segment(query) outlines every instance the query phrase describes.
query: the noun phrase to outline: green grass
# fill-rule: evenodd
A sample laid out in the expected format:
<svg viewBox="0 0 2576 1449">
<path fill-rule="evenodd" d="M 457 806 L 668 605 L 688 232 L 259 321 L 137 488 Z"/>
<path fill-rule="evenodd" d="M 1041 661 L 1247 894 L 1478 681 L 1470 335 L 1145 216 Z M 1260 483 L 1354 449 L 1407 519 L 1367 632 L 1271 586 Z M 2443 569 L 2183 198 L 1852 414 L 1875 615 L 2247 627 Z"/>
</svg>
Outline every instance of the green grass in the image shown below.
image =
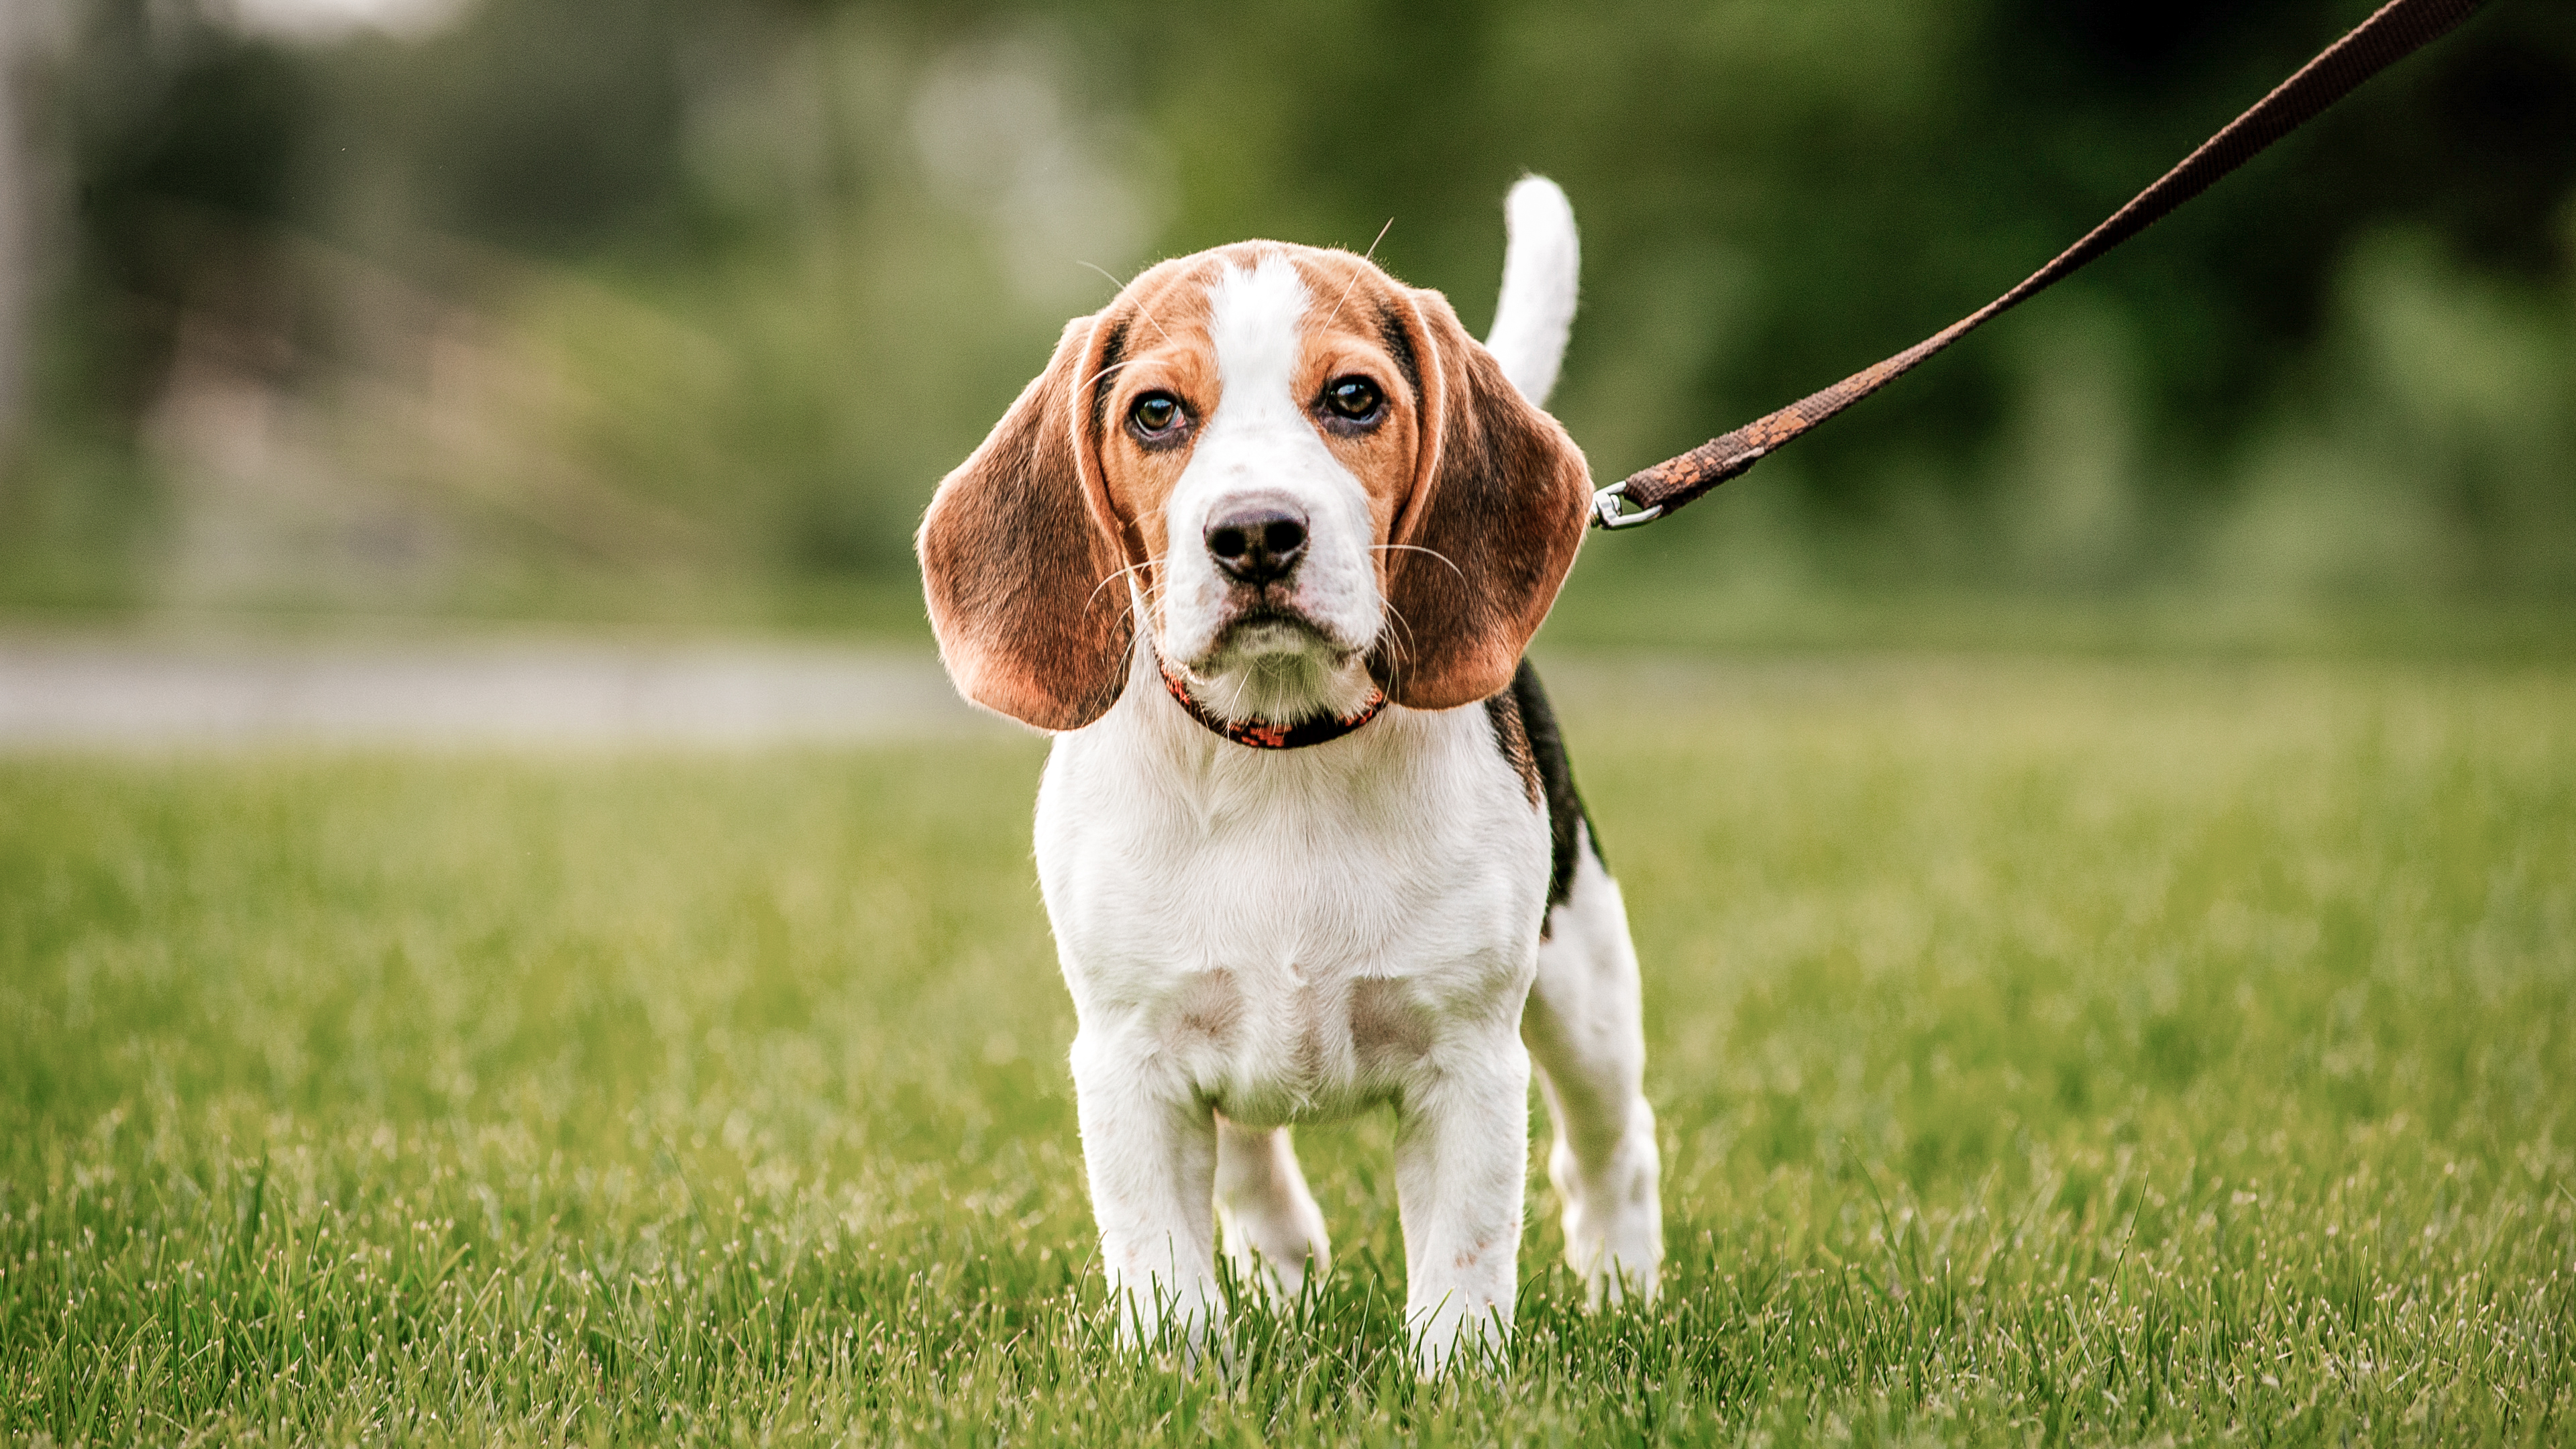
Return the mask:
<svg viewBox="0 0 2576 1449">
<path fill-rule="evenodd" d="M 1630 899 L 1650 984 L 1651 1090 L 1665 1128 L 1669 1278 L 1652 1311 L 1584 1317 L 1535 1182 L 1518 1343 L 1499 1375 L 1420 1387 L 1408 1377 L 1386 1122 L 1301 1134 L 1339 1255 L 1323 1291 L 1284 1314 L 1244 1310 L 1230 1361 L 1190 1373 L 1109 1346 L 1062 1056 L 1072 1030 L 1026 858 L 1036 746 L 1017 742 L 732 757 L 23 759 L 0 763 L 0 1440 L 1147 1442 L 2560 1442 L 2576 1424 L 2576 672 L 2560 669 L 1861 661 L 1562 671 L 1580 770 Z"/>
</svg>

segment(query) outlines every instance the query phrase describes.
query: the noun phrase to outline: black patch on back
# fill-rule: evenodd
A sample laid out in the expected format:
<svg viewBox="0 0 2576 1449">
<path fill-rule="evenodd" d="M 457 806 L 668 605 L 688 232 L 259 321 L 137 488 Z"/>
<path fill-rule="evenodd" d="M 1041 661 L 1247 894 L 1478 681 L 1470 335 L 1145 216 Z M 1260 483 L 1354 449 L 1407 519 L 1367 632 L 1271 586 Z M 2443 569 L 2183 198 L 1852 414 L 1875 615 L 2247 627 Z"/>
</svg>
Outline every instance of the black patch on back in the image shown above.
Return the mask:
<svg viewBox="0 0 2576 1449">
<path fill-rule="evenodd" d="M 1485 700 L 1485 705 L 1499 750 L 1521 780 L 1526 798 L 1533 807 L 1540 806 L 1544 797 L 1544 783 L 1532 751 L 1517 695 L 1508 689 Z"/>
<path fill-rule="evenodd" d="M 1532 665 L 1523 658 L 1509 687 L 1486 701 L 1486 709 L 1494 727 L 1498 748 L 1521 775 L 1534 803 L 1543 799 L 1550 819 L 1551 861 L 1548 903 L 1551 908 L 1569 899 L 1579 847 L 1587 844 L 1592 855 L 1606 867 L 1595 831 L 1575 786 L 1565 745 L 1554 712 Z"/>
</svg>

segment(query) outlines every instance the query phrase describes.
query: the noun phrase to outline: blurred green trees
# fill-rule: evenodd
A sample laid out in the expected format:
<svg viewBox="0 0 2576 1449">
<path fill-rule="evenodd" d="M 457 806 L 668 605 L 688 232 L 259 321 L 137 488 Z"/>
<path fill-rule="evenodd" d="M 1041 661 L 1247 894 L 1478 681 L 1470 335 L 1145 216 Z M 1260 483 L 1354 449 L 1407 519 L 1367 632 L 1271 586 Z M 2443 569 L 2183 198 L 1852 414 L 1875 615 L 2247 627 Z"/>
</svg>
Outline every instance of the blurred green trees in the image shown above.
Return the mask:
<svg viewBox="0 0 2576 1449">
<path fill-rule="evenodd" d="M 1148 259 L 1252 235 L 1366 248 L 1403 278 L 1449 291 L 1473 326 L 1488 316 L 1502 249 L 1498 199 L 1525 169 L 1562 181 L 1585 228 L 1587 300 L 1556 406 L 1605 479 L 1670 454 L 1914 340 L 2018 280 L 2364 12 L 2367 3 L 1720 0 L 1705 5 L 1311 4 L 1181 10 L 1126 1 L 933 7 L 764 0 L 481 0 L 429 34 L 293 42 L 161 0 L 73 0 L 17 67 L 49 201 L 28 419 L 0 492 L 0 598 L 27 603 L 314 604 L 419 610 L 689 609 L 745 593 L 909 587 L 908 529 L 930 491 L 1041 362 L 1058 326 Z M 2029 594 L 2568 599 L 2576 573 L 2576 11 L 2506 0 L 2129 247 L 1673 524 L 1594 551 L 1585 568 L 1632 581 L 1692 578 L 1713 557 L 1728 588 L 2012 590 Z"/>
</svg>

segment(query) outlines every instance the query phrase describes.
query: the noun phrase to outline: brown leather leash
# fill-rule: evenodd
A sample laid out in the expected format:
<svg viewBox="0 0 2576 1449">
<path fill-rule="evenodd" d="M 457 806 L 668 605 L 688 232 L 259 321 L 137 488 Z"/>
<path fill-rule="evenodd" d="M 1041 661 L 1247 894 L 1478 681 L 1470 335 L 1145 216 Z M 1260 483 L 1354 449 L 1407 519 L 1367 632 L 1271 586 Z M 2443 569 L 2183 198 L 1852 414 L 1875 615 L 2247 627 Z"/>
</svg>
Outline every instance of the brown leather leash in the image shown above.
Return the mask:
<svg viewBox="0 0 2576 1449">
<path fill-rule="evenodd" d="M 2482 0 L 2392 0 L 2286 80 L 2091 232 L 2013 289 L 1926 340 L 1833 385 L 1687 452 L 1596 491 L 1592 524 L 1609 530 L 1640 525 L 1662 517 L 1751 468 L 1755 462 L 1907 372 L 1984 323 L 2055 283 L 2172 211 L 2384 69 L 2455 27 L 2477 9 Z M 1622 500 L 1640 511 L 1622 513 Z"/>
</svg>

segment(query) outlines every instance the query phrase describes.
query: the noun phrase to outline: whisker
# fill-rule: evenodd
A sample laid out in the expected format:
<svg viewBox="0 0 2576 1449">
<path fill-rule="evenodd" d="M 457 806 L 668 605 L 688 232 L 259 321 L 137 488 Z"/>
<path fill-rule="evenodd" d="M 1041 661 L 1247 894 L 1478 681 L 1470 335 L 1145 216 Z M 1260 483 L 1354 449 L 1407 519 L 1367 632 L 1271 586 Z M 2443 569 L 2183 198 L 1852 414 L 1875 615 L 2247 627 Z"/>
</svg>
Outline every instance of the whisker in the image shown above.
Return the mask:
<svg viewBox="0 0 2576 1449">
<path fill-rule="evenodd" d="M 1337 318 L 1340 310 L 1362 274 L 1356 269 L 1327 320 L 1326 326 L 1330 327 Z M 1361 258 L 1365 264 L 1372 258 L 1375 248 L 1391 228 L 1394 217 L 1390 216 Z"/>
<path fill-rule="evenodd" d="M 1436 550 L 1421 546 L 1388 544 L 1386 545 L 1370 545 L 1370 550 L 1403 551 L 1421 552 L 1437 559 L 1458 574 L 1463 582 L 1467 577 L 1463 569 L 1447 556 Z"/>
<path fill-rule="evenodd" d="M 1141 590 L 1133 588 L 1124 591 L 1125 598 L 1120 607 L 1121 615 L 1134 628 L 1150 629 L 1155 588 L 1150 584 Z M 1096 585 L 1085 605 L 1086 611 L 1102 589 L 1122 580 L 1131 580 L 1136 571 L 1149 568 L 1151 561 L 1126 566 L 1114 572 Z"/>
<path fill-rule="evenodd" d="M 1094 263 L 1077 259 L 1077 264 L 1092 270 L 1108 280 L 1122 293 L 1128 284 L 1119 280 L 1115 275 Z M 1164 339 L 1168 343 L 1171 339 L 1169 334 L 1145 307 L 1139 302 L 1137 309 Z"/>
<path fill-rule="evenodd" d="M 1113 274 L 1096 264 L 1084 260 L 1076 259 L 1077 264 L 1093 271 L 1111 282 L 1121 293 L 1129 283 L 1122 282 Z M 1151 324 L 1167 344 L 1172 340 L 1168 332 L 1146 307 L 1138 302 L 1137 311 Z"/>
<path fill-rule="evenodd" d="M 1121 370 L 1130 365 L 1131 359 L 1122 359 L 1104 367 L 1083 383 L 1078 391 L 1087 392 L 1110 374 Z"/>
<path fill-rule="evenodd" d="M 1373 258 L 1375 247 L 1382 242 L 1383 238 L 1391 228 L 1393 219 L 1392 214 L 1382 226 L 1380 231 L 1372 241 L 1369 247 L 1363 255 L 1363 261 Z"/>
<path fill-rule="evenodd" d="M 1098 593 L 1113 583 L 1127 579 L 1133 573 L 1149 566 L 1148 562 L 1124 566 L 1103 578 L 1086 599 L 1086 610 L 1096 600 Z"/>
<path fill-rule="evenodd" d="M 1077 258 L 1076 264 L 1092 271 L 1108 280 L 1116 291 L 1123 291 L 1127 283 L 1097 264 Z"/>
<path fill-rule="evenodd" d="M 1148 322 L 1152 324 L 1164 342 L 1168 344 L 1172 341 L 1170 334 L 1153 314 L 1141 302 L 1136 305 L 1138 311 Z"/>
<path fill-rule="evenodd" d="M 1391 651 L 1397 656 L 1398 665 L 1409 663 L 1412 657 L 1411 639 L 1413 632 L 1412 627 L 1391 599 L 1383 602 L 1384 609 L 1401 631 L 1400 636 L 1390 639 Z"/>
</svg>

